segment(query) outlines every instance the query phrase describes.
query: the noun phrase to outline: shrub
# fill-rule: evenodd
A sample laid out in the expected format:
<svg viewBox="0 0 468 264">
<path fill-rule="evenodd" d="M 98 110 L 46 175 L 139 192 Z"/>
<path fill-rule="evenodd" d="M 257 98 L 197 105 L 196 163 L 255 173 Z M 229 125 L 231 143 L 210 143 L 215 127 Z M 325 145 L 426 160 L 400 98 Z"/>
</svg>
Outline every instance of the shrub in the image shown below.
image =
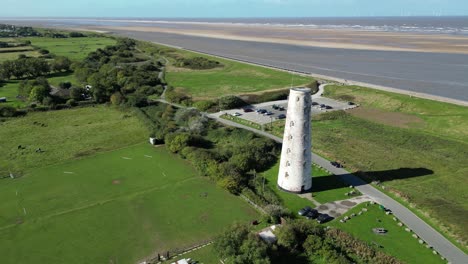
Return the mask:
<svg viewBox="0 0 468 264">
<path fill-rule="evenodd" d="M 15 108 L 11 106 L 0 106 L 0 117 L 14 117 L 16 113 L 16 108 Z"/>
<path fill-rule="evenodd" d="M 199 110 L 200 111 L 208 111 L 212 109 L 216 106 L 217 106 L 217 103 L 213 101 L 209 100 L 205 100 L 201 101 L 198 101 L 194 103 L 193 102 L 193 106 Z"/>
<path fill-rule="evenodd" d="M 247 104 L 242 99 L 238 97 L 233 95 L 228 95 L 230 96 L 225 96 L 220 98 L 219 101 L 219 105 L 221 109 L 221 110 L 237 108 L 238 108 L 243 106 Z"/>
<path fill-rule="evenodd" d="M 192 58 L 180 58 L 176 59 L 175 66 L 180 67 L 187 68 L 197 70 L 212 69 L 218 67 L 222 67 L 223 65 L 217 61 L 206 59 L 208 58 L 202 57 L 194 57 Z"/>
<path fill-rule="evenodd" d="M 77 106 L 78 105 L 76 101 L 77 100 L 72 99 L 68 99 L 70 100 L 67 100 L 66 104 L 70 106 Z"/>
<path fill-rule="evenodd" d="M 67 89 L 71 88 L 72 85 L 71 82 L 67 81 L 63 82 L 61 82 L 59 83 L 59 87 L 63 89 Z"/>
</svg>

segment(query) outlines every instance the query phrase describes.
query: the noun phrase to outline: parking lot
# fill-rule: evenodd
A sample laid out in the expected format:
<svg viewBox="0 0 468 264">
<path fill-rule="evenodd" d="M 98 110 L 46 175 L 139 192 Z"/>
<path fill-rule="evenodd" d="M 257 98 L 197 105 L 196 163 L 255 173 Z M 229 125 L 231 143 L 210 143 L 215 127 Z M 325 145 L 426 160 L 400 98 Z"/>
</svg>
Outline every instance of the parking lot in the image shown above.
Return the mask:
<svg viewBox="0 0 468 264">
<path fill-rule="evenodd" d="M 236 115 L 240 118 L 263 125 L 280 119 L 279 116 L 282 115 L 286 115 L 288 102 L 286 99 L 281 101 L 275 101 L 258 104 L 245 107 L 243 109 L 239 109 L 225 110 L 221 112 L 232 115 Z M 330 111 L 343 110 L 350 109 L 356 107 L 356 105 L 350 105 L 346 102 L 342 102 L 328 98 L 321 97 L 317 98 L 313 98 L 311 102 L 319 104 L 312 106 L 311 114 L 314 115 Z M 269 115 L 255 112 L 258 109 L 263 109 L 271 113 Z M 332 107 L 330 109 L 320 108 L 321 104 Z M 275 105 L 284 108 L 284 110 L 274 109 L 273 106 Z M 245 112 L 245 109 L 252 109 L 252 112 Z"/>
</svg>

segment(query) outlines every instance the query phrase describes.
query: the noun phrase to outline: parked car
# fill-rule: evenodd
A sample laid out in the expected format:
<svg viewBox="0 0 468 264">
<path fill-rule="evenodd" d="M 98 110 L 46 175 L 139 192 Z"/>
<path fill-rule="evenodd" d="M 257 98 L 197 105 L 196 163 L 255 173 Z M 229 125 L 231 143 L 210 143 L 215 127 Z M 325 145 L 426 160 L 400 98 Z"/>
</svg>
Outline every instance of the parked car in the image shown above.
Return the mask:
<svg viewBox="0 0 468 264">
<path fill-rule="evenodd" d="M 333 109 L 333 107 L 328 105 L 326 105 L 325 108 L 328 109 Z"/>
<path fill-rule="evenodd" d="M 332 220 L 333 218 L 327 214 L 320 214 L 317 218 L 317 222 L 320 224 L 325 223 Z"/>
<path fill-rule="evenodd" d="M 251 108 L 244 108 L 243 111 L 246 113 L 255 111 Z"/>
<path fill-rule="evenodd" d="M 312 209 L 305 215 L 307 219 L 316 219 L 319 215 L 318 211 L 314 209 Z"/>
<path fill-rule="evenodd" d="M 266 113 L 262 113 L 266 116 L 269 116 L 275 114 L 269 111 L 264 112 Z"/>
<path fill-rule="evenodd" d="M 264 109 L 259 109 L 258 108 L 257 113 L 262 114 L 266 113 L 268 111 Z"/>
<path fill-rule="evenodd" d="M 327 105 L 324 104 L 320 104 L 320 107 L 323 108 Z"/>
<path fill-rule="evenodd" d="M 312 102 L 311 105 L 314 106 L 319 105 L 317 102 Z"/>
<path fill-rule="evenodd" d="M 271 107 L 276 110 L 279 109 L 279 106 L 275 104 Z"/>
<path fill-rule="evenodd" d="M 354 103 L 352 102 L 348 102 L 348 105 L 354 105 Z"/>
<path fill-rule="evenodd" d="M 240 116 L 242 115 L 242 114 L 238 112 L 236 112 L 231 115 L 233 116 L 237 116 L 235 117 Z"/>
<path fill-rule="evenodd" d="M 284 111 L 286 109 L 282 106 L 279 106 L 278 110 L 280 111 Z"/>
<path fill-rule="evenodd" d="M 340 163 L 336 161 L 334 161 L 330 162 L 331 165 L 337 168 L 343 168 L 343 167 Z"/>
<path fill-rule="evenodd" d="M 277 119 L 285 119 L 286 117 L 286 115 L 285 114 L 281 114 L 277 116 Z"/>
<path fill-rule="evenodd" d="M 307 206 L 303 208 L 298 211 L 298 213 L 300 216 L 304 216 L 305 215 L 310 211 L 312 210 L 312 208 L 308 206 Z"/>
</svg>

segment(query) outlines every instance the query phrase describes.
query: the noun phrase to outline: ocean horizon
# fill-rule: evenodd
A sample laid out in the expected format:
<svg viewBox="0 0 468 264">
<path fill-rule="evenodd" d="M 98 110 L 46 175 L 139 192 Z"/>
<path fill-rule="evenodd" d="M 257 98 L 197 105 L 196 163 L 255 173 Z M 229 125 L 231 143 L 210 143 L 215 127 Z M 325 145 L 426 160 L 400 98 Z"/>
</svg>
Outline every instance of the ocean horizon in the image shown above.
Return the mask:
<svg viewBox="0 0 468 264">
<path fill-rule="evenodd" d="M 0 18 L 0 20 L 25 21 L 36 20 L 47 22 L 50 26 L 65 27 L 73 27 L 77 25 L 89 25 L 118 26 L 128 26 L 137 24 L 140 26 L 156 26 L 167 27 L 174 24 L 223 24 L 253 26 L 269 26 L 311 29 L 342 29 L 368 31 L 420 33 L 427 34 L 439 34 L 468 35 L 468 16 L 405 16 L 401 17 L 312 17 L 290 18 L 286 17 L 280 18 L 188 18 L 153 18 L 143 17 L 139 18 L 131 17 L 76 17 L 72 18 L 50 17 L 20 17 Z"/>
</svg>

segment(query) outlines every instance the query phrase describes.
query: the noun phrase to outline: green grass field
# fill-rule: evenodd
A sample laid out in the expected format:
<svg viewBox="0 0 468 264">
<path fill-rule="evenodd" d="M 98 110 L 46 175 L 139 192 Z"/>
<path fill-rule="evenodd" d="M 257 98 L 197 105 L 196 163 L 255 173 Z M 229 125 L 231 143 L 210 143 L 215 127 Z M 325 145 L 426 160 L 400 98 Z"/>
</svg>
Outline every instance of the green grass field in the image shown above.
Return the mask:
<svg viewBox="0 0 468 264">
<path fill-rule="evenodd" d="M 405 231 L 405 227 L 401 227 L 397 225 L 398 222 L 393 220 L 393 215 L 387 215 L 376 205 L 369 205 L 361 204 L 352 209 L 341 217 L 335 220 L 329 224 L 345 231 L 362 240 L 367 242 L 371 245 L 375 246 L 374 242 L 381 246 L 380 250 L 394 256 L 408 264 L 427 263 L 446 263 L 440 259 L 440 255 L 434 255 L 431 249 L 426 248 L 425 244 L 419 244 L 418 239 L 412 237 L 412 233 Z M 372 228 L 383 228 L 389 231 L 386 235 L 378 235 L 373 233 Z M 339 220 L 353 213 L 358 215 L 344 223 L 339 222 Z M 356 214 L 363 208 L 369 209 L 361 215 Z"/>
<path fill-rule="evenodd" d="M 0 184 L 1 213 L 0 226 L 2 263 L 13 263 L 24 262 L 29 263 L 133 263 L 154 253 L 193 245 L 201 241 L 212 238 L 226 226 L 235 221 L 249 221 L 258 217 L 257 212 L 239 198 L 217 187 L 206 178 L 196 175 L 193 168 L 186 162 L 169 152 L 163 147 L 156 148 L 146 143 L 142 143 L 135 146 L 50 166 L 30 170 L 22 177 L 14 180 L 5 178 Z"/>
<path fill-rule="evenodd" d="M 323 204 L 324 203 L 340 200 L 349 199 L 350 197 L 344 194 L 349 191 L 349 187 L 347 187 L 335 176 L 328 173 L 314 165 L 312 168 L 312 190 L 313 198 L 318 202 Z M 262 174 L 266 177 L 268 186 L 275 191 L 282 201 L 284 205 L 294 213 L 298 211 L 302 208 L 307 205 L 315 207 L 312 202 L 295 194 L 289 193 L 282 191 L 277 188 L 277 179 L 279 168 L 279 164 L 276 165 Z"/>
<path fill-rule="evenodd" d="M 181 88 L 196 99 L 209 99 L 231 94 L 237 94 L 252 93 L 270 90 L 290 87 L 291 83 L 296 86 L 303 85 L 310 83 L 313 78 L 295 75 L 285 72 L 241 63 L 223 59 L 215 58 L 186 51 L 176 50 L 174 53 L 189 57 L 199 56 L 218 61 L 222 63 L 224 67 L 207 70 L 193 70 L 169 66 L 167 69 L 166 79 L 169 84 L 177 88 Z"/>
<path fill-rule="evenodd" d="M 110 107 L 102 106 L 78 108 L 68 110 L 28 113 L 25 117 L 12 119 L 0 124 L 0 172 L 2 176 L 10 170 L 19 174 L 32 168 L 53 164 L 99 152 L 111 150 L 138 143 L 146 140 L 148 133 L 143 124 L 129 112 L 123 112 Z M 45 153 L 35 153 L 36 148 L 41 148 Z M 26 146 L 25 150 L 19 150 L 18 145 Z"/>
<path fill-rule="evenodd" d="M 81 60 L 85 58 L 90 52 L 94 51 L 99 48 L 103 48 L 107 46 L 115 44 L 116 42 L 115 40 L 110 38 L 104 37 L 94 37 L 72 38 L 54 38 L 36 37 L 31 38 L 25 38 L 25 40 L 30 40 L 33 46 L 49 50 L 52 53 L 58 56 L 65 56 L 73 60 Z"/>
<path fill-rule="evenodd" d="M 468 238 L 468 231 L 462 224 L 468 216 L 468 197 L 466 191 L 466 177 L 468 170 L 466 163 L 468 159 L 468 109 L 463 107 L 358 87 L 327 87 L 326 91 L 329 96 L 336 98 L 349 97 L 362 105 L 361 109 L 366 115 L 350 111 L 351 115 L 333 120 L 315 121 L 313 137 L 315 151 L 333 160 L 342 160 L 351 171 L 361 171 L 384 180 L 384 185 L 405 198 L 411 205 L 425 212 L 425 219 L 438 229 L 456 235 L 459 241 L 465 241 L 461 247 L 467 253 L 466 242 Z M 403 124 L 402 120 L 417 121 Z M 389 116 L 388 113 L 396 116 Z"/>
<path fill-rule="evenodd" d="M 16 52 L 12 52 L 0 53 L 0 63 L 7 60 L 14 60 L 18 58 L 19 56 L 19 55 L 23 54 L 29 57 L 38 57 L 39 55 L 39 53 L 35 51 L 24 51 L 20 52 L 14 51 Z"/>
</svg>

